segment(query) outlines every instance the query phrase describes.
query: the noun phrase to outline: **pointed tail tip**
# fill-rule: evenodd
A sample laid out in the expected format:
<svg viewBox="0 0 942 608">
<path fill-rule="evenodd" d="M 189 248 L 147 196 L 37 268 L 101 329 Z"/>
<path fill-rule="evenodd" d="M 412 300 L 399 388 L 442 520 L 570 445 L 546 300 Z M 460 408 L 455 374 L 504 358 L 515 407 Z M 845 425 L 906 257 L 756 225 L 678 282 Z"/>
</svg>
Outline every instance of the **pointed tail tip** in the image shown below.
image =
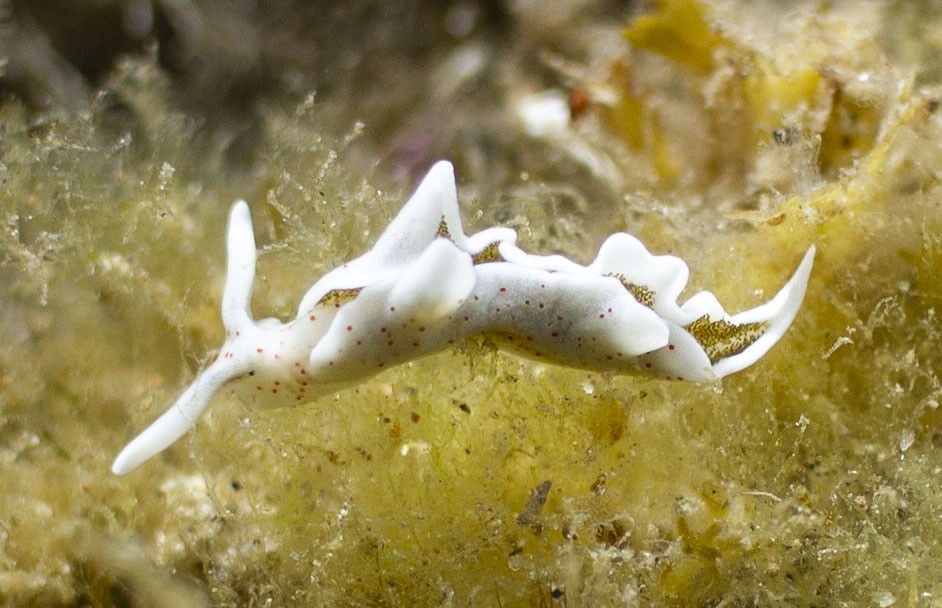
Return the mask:
<svg viewBox="0 0 942 608">
<path fill-rule="evenodd" d="M 720 360 L 713 365 L 713 371 L 717 378 L 721 378 L 749 367 L 765 355 L 784 335 L 790 327 L 803 303 L 810 277 L 817 248 L 812 244 L 806 252 L 796 270 L 790 279 L 772 299 L 763 305 L 733 316 L 732 322 L 739 325 L 750 323 L 767 323 L 767 329 L 758 339 L 745 349 L 737 354 Z"/>
<path fill-rule="evenodd" d="M 769 347 L 779 340 L 790 327 L 803 303 L 812 271 L 816 249 L 813 243 L 803 257 L 798 267 L 791 278 L 769 304 L 771 309 L 768 321 L 770 325 L 768 332 L 774 334 L 774 340 Z"/>
<path fill-rule="evenodd" d="M 757 322 L 768 323 L 770 328 L 779 327 L 784 331 L 790 324 L 802 304 L 810 277 L 816 252 L 815 246 L 811 245 L 803 257 L 799 265 L 787 282 L 771 300 L 755 308 L 737 314 L 732 317 L 733 322 L 739 324 Z"/>
<path fill-rule="evenodd" d="M 807 250 L 794 274 L 776 296 L 773 301 L 781 299 L 780 310 L 776 312 L 780 320 L 772 319 L 772 323 L 783 325 L 782 332 L 784 332 L 792 322 L 798 311 L 803 303 L 813 266 L 817 248 L 812 244 Z"/>
<path fill-rule="evenodd" d="M 111 466 L 111 471 L 118 476 L 127 475 L 161 452 L 172 443 L 172 438 L 161 434 L 160 430 L 155 431 L 155 426 L 158 430 L 162 426 L 161 422 L 165 417 L 160 419 L 126 445 L 117 456 Z"/>
<path fill-rule="evenodd" d="M 129 445 L 123 449 L 115 459 L 111 466 L 112 473 L 118 476 L 124 476 L 131 472 L 140 466 L 141 462 L 133 462 L 133 460 L 128 452 Z"/>
<path fill-rule="evenodd" d="M 814 259 L 816 252 L 816 247 L 812 244 L 806 252 L 796 270 L 791 278 L 773 300 L 782 299 L 778 314 L 779 320 L 773 318 L 772 323 L 778 322 L 782 327 L 782 334 L 790 326 L 803 302 L 813 267 Z"/>
<path fill-rule="evenodd" d="M 816 254 L 816 245 L 811 244 L 802 259 L 801 263 L 795 273 L 795 277 L 800 276 L 808 277 L 810 274 Z M 807 283 L 807 278 L 802 282 Z"/>
<path fill-rule="evenodd" d="M 112 471 L 118 475 L 127 474 L 169 447 L 194 426 L 214 395 L 221 386 L 247 370 L 231 360 L 220 358 L 202 372 L 197 377 L 177 400 L 160 416 L 123 448 L 112 465 Z"/>
</svg>

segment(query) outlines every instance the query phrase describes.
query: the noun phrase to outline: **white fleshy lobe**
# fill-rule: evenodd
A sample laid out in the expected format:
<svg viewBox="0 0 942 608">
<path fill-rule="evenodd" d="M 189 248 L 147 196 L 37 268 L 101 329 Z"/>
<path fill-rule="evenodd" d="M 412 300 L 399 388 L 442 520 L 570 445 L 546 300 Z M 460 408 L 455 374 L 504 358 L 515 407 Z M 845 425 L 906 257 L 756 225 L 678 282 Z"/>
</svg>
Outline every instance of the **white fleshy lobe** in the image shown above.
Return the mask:
<svg viewBox="0 0 942 608">
<path fill-rule="evenodd" d="M 476 279 L 471 256 L 444 238 L 434 240 L 421 256 L 398 277 L 390 289 L 387 301 L 389 307 L 408 312 L 409 316 L 421 323 L 430 324 L 435 323 L 456 310 L 474 288 Z"/>
<path fill-rule="evenodd" d="M 793 277 L 769 303 L 730 317 L 711 292 L 698 293 L 679 306 L 677 300 L 687 283 L 688 266 L 675 256 L 650 254 L 634 236 L 618 233 L 606 240 L 593 262 L 585 267 L 559 255 L 533 255 L 518 249 L 514 230 L 496 226 L 466 237 L 460 219 L 452 165 L 444 161 L 436 164 L 369 252 L 323 276 L 303 297 L 297 318 L 284 324 L 276 319 L 253 321 L 249 307 L 257 257 L 249 207 L 243 200 L 235 203 L 230 214 L 227 242 L 227 275 L 221 309 L 226 338 L 217 361 L 202 371 L 172 406 L 119 454 L 112 467 L 116 474 L 126 474 L 173 443 L 193 426 L 216 392 L 225 388 L 258 407 L 276 407 L 307 402 L 368 378 L 382 370 L 439 351 L 468 338 L 481 335 L 501 347 L 537 360 L 592 370 L 639 374 L 677 380 L 710 381 L 748 367 L 766 353 L 784 334 L 799 309 L 811 271 L 814 247 L 809 250 Z"/>
<path fill-rule="evenodd" d="M 617 358 L 626 361 L 632 357 L 663 347 L 668 341 L 668 327 L 653 310 L 641 304 L 613 277 L 545 271 L 507 263 L 481 265 L 478 269 L 478 282 L 472 297 L 457 313 L 469 318 L 464 335 L 482 334 L 503 337 L 503 346 L 539 359 L 589 369 L 615 368 Z"/>
<path fill-rule="evenodd" d="M 384 279 L 391 273 L 397 273 L 420 257 L 427 247 L 439 237 L 438 232 L 443 221 L 454 233 L 452 237 L 460 247 L 466 247 L 468 241 L 461 231 L 453 165 L 446 161 L 440 161 L 434 165 L 396 217 L 391 222 L 370 251 L 327 274 L 315 283 L 301 300 L 298 312 L 299 316 L 311 310 L 331 290 L 361 288 Z"/>
<path fill-rule="evenodd" d="M 618 233 L 609 237 L 603 244 L 596 259 L 589 268 L 592 273 L 603 274 L 620 275 L 627 283 L 643 287 L 654 293 L 654 302 L 652 307 L 660 316 L 680 324 L 686 324 L 693 320 L 678 307 L 677 300 L 687 283 L 689 271 L 685 262 L 677 257 L 666 255 L 657 256 L 650 254 L 638 239 L 625 233 Z"/>
<path fill-rule="evenodd" d="M 327 332 L 310 352 L 309 369 L 311 376 L 327 382 L 345 382 L 373 374 L 385 367 L 394 365 L 443 348 L 449 339 L 455 338 L 452 321 L 455 313 L 475 288 L 476 277 L 470 254 L 460 250 L 448 239 L 440 238 L 433 242 L 422 256 L 402 272 L 363 289 L 354 300 L 340 309 Z"/>
</svg>

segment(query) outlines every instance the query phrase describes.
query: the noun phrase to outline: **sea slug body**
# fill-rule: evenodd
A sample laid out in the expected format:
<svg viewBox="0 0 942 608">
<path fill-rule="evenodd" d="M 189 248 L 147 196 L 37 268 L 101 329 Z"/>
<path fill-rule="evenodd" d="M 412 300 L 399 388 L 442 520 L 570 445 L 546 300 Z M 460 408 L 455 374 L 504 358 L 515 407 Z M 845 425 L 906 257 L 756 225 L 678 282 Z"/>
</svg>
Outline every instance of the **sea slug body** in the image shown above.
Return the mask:
<svg viewBox="0 0 942 608">
<path fill-rule="evenodd" d="M 636 238 L 620 232 L 606 239 L 593 263 L 583 267 L 561 256 L 533 256 L 517 248 L 515 231 L 497 226 L 466 237 L 460 220 L 453 166 L 443 161 L 436 163 L 370 251 L 323 276 L 303 297 L 295 320 L 252 320 L 249 307 L 256 266 L 256 249 L 249 207 L 243 200 L 235 203 L 230 214 L 227 241 L 227 274 L 221 309 L 226 338 L 217 360 L 200 373 L 175 403 L 119 453 L 111 470 L 124 475 L 172 444 L 193 426 L 215 393 L 225 386 L 261 406 L 274 407 L 304 403 L 366 379 L 383 370 L 444 349 L 470 337 L 483 334 L 502 347 L 537 360 L 586 369 L 646 375 L 677 380 L 712 381 L 755 364 L 785 333 L 801 305 L 812 267 L 815 248 L 811 246 L 792 277 L 773 299 L 758 307 L 730 317 L 711 292 L 700 292 L 679 306 L 676 301 L 688 281 L 688 266 L 675 256 L 652 256 Z"/>
</svg>

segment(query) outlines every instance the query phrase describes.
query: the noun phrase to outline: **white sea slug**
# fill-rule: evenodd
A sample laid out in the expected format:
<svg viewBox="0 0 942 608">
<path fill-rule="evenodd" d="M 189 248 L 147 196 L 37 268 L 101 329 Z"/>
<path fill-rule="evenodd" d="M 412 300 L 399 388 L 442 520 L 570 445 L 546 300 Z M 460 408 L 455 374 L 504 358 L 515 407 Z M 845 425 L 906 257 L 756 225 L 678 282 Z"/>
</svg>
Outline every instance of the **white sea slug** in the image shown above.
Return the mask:
<svg viewBox="0 0 942 608">
<path fill-rule="evenodd" d="M 783 335 L 799 309 L 813 265 L 814 247 L 809 248 L 793 277 L 770 302 L 730 317 L 711 292 L 700 292 L 679 306 L 676 302 L 688 279 L 688 266 L 675 256 L 652 256 L 636 238 L 620 232 L 606 239 L 594 262 L 585 267 L 560 256 L 533 256 L 517 248 L 515 231 L 497 226 L 467 237 L 460 222 L 453 166 L 444 160 L 434 166 L 370 251 L 325 275 L 303 296 L 296 319 L 284 324 L 274 319 L 254 322 L 249 309 L 256 263 L 256 249 L 249 208 L 243 200 L 235 203 L 230 214 L 227 241 L 227 273 L 221 309 L 226 338 L 217 360 L 204 370 L 165 413 L 124 448 L 111 467 L 116 474 L 126 474 L 172 444 L 194 424 L 215 393 L 225 386 L 260 406 L 273 407 L 307 402 L 368 378 L 385 369 L 436 352 L 468 337 L 482 335 L 500 346 L 537 360 L 591 370 L 649 375 L 678 380 L 711 381 L 746 368 L 763 356 Z"/>
</svg>

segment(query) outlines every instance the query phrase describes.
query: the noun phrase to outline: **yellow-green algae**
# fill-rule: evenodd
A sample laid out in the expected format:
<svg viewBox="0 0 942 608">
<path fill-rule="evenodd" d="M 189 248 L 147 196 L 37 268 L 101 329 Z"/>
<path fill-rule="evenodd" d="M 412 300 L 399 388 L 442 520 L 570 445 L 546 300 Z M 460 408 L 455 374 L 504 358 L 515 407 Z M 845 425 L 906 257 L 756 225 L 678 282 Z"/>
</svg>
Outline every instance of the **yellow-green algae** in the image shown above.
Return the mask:
<svg viewBox="0 0 942 608">
<path fill-rule="evenodd" d="M 384 373 L 371 382 L 300 408 L 259 412 L 221 396 L 192 435 L 126 479 L 107 470 L 116 450 L 168 405 L 222 338 L 218 315 L 226 208 L 237 195 L 251 200 L 262 246 L 255 314 L 288 316 L 312 279 L 368 247 L 410 188 L 406 182 L 380 193 L 363 179 L 356 124 L 345 141 L 327 136 L 315 98 L 264 113 L 262 159 L 238 175 L 217 156 L 189 145 L 195 126 L 167 106 L 161 72 L 148 61 L 126 63 L 107 86 L 144 119 L 126 132 L 105 130 L 103 97 L 84 115 L 33 126 L 17 104 L 2 105 L 0 272 L 0 602 L 6 605 L 671 606 L 930 606 L 942 601 L 942 412 L 942 325 L 935 309 L 942 301 L 942 121 L 937 90 L 922 89 L 920 66 L 888 64 L 875 40 L 901 28 L 881 23 L 905 10 L 893 4 L 836 3 L 767 11 L 793 37 L 786 46 L 747 33 L 767 26 L 742 2 L 664 2 L 634 24 L 680 39 L 706 26 L 723 61 L 686 66 L 682 57 L 636 35 L 611 65 L 629 66 L 637 83 L 633 106 L 662 121 L 656 144 L 625 146 L 624 131 L 591 114 L 575 126 L 589 142 L 626 165 L 627 187 L 612 194 L 535 141 L 518 144 L 535 177 L 504 181 L 498 199 L 469 202 L 465 217 L 473 230 L 498 220 L 517 226 L 533 248 L 589 259 L 604 234 L 627 228 L 657 251 L 676 251 L 691 264 L 693 287 L 711 288 L 732 310 L 754 304 L 779 286 L 810 241 L 820 248 L 805 305 L 785 339 L 757 365 L 714 386 L 616 378 L 524 362 L 479 342 Z M 478 190 L 473 153 L 457 147 L 461 188 Z M 673 20 L 671 6 L 696 6 L 695 20 Z M 544 179 L 539 157 L 569 173 Z"/>
</svg>

